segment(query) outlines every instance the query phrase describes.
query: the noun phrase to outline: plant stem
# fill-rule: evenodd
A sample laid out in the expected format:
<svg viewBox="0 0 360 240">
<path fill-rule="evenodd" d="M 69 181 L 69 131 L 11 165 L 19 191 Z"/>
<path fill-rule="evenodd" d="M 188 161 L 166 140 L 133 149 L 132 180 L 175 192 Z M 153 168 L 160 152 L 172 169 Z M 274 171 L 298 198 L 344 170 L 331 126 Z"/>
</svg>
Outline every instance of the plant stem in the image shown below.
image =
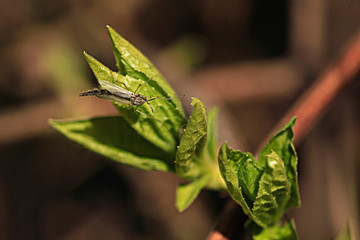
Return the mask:
<svg viewBox="0 0 360 240">
<path fill-rule="evenodd" d="M 358 72 L 360 68 L 360 31 L 351 42 L 337 61 L 328 67 L 309 90 L 304 93 L 273 129 L 259 146 L 256 152 L 256 154 L 262 149 L 273 135 L 286 123 L 294 116 L 299 117 L 294 128 L 295 137 L 294 141 L 296 146 L 300 142 L 320 118 L 324 113 L 326 109 L 334 98 L 336 97 L 346 84 L 350 82 Z M 235 214 L 240 207 L 235 204 L 227 204 L 227 205 L 213 230 L 212 229 L 208 236 L 207 240 L 226 240 L 231 239 L 234 232 L 233 226 L 230 223 L 234 222 L 239 215 Z M 227 226 L 223 223 L 229 223 L 229 226 Z M 240 224 L 236 227 L 242 227 Z"/>
<path fill-rule="evenodd" d="M 297 122 L 294 127 L 295 140 L 294 138 L 295 145 L 297 145 L 323 115 L 326 109 L 330 104 L 332 100 L 336 97 L 346 84 L 350 82 L 358 72 L 360 68 L 360 32 L 359 32 L 340 58 L 334 63 L 328 67 L 309 90 L 304 93 L 294 105 L 277 124 L 271 133 L 267 136 L 259 147 L 256 152 L 259 152 L 267 143 L 274 134 L 286 123 L 294 116 L 298 116 Z"/>
</svg>

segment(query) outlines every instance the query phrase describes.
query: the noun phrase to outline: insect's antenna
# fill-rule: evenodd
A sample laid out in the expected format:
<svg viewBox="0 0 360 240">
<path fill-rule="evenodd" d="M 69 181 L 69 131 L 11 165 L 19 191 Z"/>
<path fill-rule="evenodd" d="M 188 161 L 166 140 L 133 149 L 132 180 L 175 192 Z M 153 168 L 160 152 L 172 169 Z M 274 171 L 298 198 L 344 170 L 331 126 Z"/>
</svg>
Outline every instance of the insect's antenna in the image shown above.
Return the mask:
<svg viewBox="0 0 360 240">
<path fill-rule="evenodd" d="M 156 99 L 160 99 L 167 100 L 176 99 L 174 98 L 164 98 L 154 97 L 150 98 L 152 99 L 147 99 L 147 101 L 152 101 Z"/>
<path fill-rule="evenodd" d="M 157 97 L 153 97 L 149 99 L 147 99 L 147 101 L 151 101 L 156 99 L 160 99 L 167 100 L 176 99 L 174 98 L 163 98 Z M 179 97 L 183 97 L 186 95 L 183 95 Z"/>
<path fill-rule="evenodd" d="M 157 121 L 165 127 L 171 135 L 172 135 L 172 134 L 168 127 L 161 121 L 160 120 L 153 117 L 140 111 L 136 109 L 135 110 L 141 114 L 142 114 Z"/>
<path fill-rule="evenodd" d="M 138 93 L 137 92 L 141 86 L 142 86 L 148 83 L 152 78 L 151 76 L 149 79 L 149 81 L 148 79 L 145 83 L 139 84 L 137 88 L 134 92 L 134 93 Z"/>
</svg>

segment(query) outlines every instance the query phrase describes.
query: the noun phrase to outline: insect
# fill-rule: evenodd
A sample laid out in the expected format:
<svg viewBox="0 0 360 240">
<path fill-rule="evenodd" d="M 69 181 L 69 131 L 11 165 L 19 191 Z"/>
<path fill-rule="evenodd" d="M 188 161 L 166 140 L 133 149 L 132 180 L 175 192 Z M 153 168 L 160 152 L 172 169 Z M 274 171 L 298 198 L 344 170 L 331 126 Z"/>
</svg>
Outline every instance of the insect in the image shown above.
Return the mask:
<svg viewBox="0 0 360 240">
<path fill-rule="evenodd" d="M 105 80 L 100 80 L 99 83 L 104 88 L 97 88 L 80 93 L 79 96 L 95 96 L 102 99 L 111 101 L 120 104 L 124 104 L 134 106 L 136 106 L 135 111 L 136 111 L 159 122 L 169 130 L 165 124 L 161 121 L 142 112 L 136 109 L 137 107 L 146 103 L 147 103 L 153 113 L 154 113 L 153 109 L 149 102 L 158 99 L 164 99 L 168 100 L 173 98 L 148 97 L 137 93 L 141 86 L 148 83 L 151 79 L 141 84 L 136 88 L 135 92 L 131 92 L 130 90 L 122 88 L 117 85 Z M 127 87 L 123 82 L 122 84 L 127 88 Z"/>
</svg>

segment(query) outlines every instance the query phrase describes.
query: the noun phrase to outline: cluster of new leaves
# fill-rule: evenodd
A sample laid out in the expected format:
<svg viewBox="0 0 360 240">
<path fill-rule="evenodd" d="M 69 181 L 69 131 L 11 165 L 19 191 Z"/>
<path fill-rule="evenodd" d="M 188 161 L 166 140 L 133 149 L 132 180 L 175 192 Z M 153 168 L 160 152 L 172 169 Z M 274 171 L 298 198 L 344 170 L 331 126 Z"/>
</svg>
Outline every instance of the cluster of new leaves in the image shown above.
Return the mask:
<svg viewBox="0 0 360 240">
<path fill-rule="evenodd" d="M 203 103 L 198 99 L 194 98 L 191 104 L 195 108 L 187 123 L 178 97 L 151 62 L 139 51 L 110 27 L 108 28 L 118 69 L 118 72 L 114 72 L 86 53 L 84 54 L 87 61 L 98 81 L 105 80 L 123 88 L 127 86 L 128 90 L 135 91 L 139 85 L 146 82 L 139 90 L 142 95 L 150 97 L 171 98 L 173 99 L 157 99 L 151 102 L 154 114 L 146 103 L 138 107 L 136 112 L 127 105 L 113 103 L 121 116 L 112 116 L 73 121 L 67 120 L 55 121 L 51 119 L 50 124 L 67 137 L 91 150 L 118 162 L 145 170 L 170 171 L 189 181 L 189 183 L 178 187 L 176 205 L 180 212 L 184 210 L 192 203 L 203 188 L 220 189 L 225 189 L 225 184 L 218 170 L 217 161 L 216 122 L 217 112 L 215 108 L 208 116 Z"/>
<path fill-rule="evenodd" d="M 219 167 L 222 175 L 225 181 L 229 192 L 232 197 L 243 209 L 250 219 L 264 230 L 259 234 L 258 239 L 274 239 L 272 238 L 259 238 L 269 231 L 282 231 L 289 234 L 289 239 L 296 239 L 296 231 L 292 221 L 284 226 L 279 226 L 278 223 L 282 218 L 285 211 L 292 207 L 298 207 L 300 203 L 297 178 L 297 157 L 293 143 L 293 128 L 296 119 L 294 118 L 286 125 L 271 139 L 266 147 L 260 152 L 258 162 L 251 153 L 244 153 L 240 151 L 235 151 L 228 147 L 226 143 L 221 147 L 219 154 Z M 278 240 L 284 238 L 274 238 Z"/>
<path fill-rule="evenodd" d="M 178 187 L 177 192 L 176 205 L 179 211 L 183 211 L 192 203 L 203 188 L 207 188 L 216 190 L 227 189 L 234 200 L 241 206 L 252 222 L 249 226 L 254 226 L 254 238 L 258 240 L 265 239 L 296 239 L 296 233 L 293 221 L 283 225 L 278 225 L 284 212 L 291 207 L 296 207 L 300 204 L 297 179 L 297 158 L 293 143 L 293 127 L 296 119 L 291 120 L 280 132 L 276 134 L 260 154 L 257 162 L 251 154 L 233 150 L 224 144 L 217 155 L 217 110 L 214 109 L 208 113 L 200 99 L 192 98 L 193 112 L 187 121 L 178 97 L 154 66 L 144 55 L 112 29 L 108 27 L 118 69 L 115 73 L 85 52 L 85 57 L 98 81 L 106 81 L 123 88 L 127 86 L 127 90 L 134 91 L 142 84 L 139 93 L 145 96 L 164 98 L 168 99 L 157 99 L 151 102 L 154 113 L 147 104 L 134 107 L 113 102 L 121 116 L 109 116 L 76 121 L 66 120 L 56 121 L 51 119 L 50 124 L 68 138 L 95 152 L 121 163 L 145 170 L 170 171 L 189 182 Z"/>
</svg>

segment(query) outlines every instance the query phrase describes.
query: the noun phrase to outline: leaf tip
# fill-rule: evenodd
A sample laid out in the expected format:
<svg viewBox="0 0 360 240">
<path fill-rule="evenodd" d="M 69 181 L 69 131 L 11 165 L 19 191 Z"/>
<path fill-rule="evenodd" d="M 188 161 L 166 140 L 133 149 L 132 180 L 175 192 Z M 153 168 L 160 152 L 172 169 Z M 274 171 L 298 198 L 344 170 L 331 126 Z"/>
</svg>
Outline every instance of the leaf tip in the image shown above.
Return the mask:
<svg viewBox="0 0 360 240">
<path fill-rule="evenodd" d="M 228 142 L 226 140 L 221 146 L 221 148 L 226 148 L 224 149 L 229 148 L 231 147 L 228 146 Z"/>
<path fill-rule="evenodd" d="M 185 210 L 187 209 L 188 205 L 189 204 L 186 204 L 182 201 L 181 196 L 181 192 L 180 194 L 181 190 L 180 191 L 181 187 L 182 186 L 178 186 L 177 190 L 176 191 L 176 197 L 175 206 L 178 212 L 181 213 Z"/>
<path fill-rule="evenodd" d="M 216 106 L 215 106 L 211 108 L 209 112 L 209 114 L 213 114 L 217 115 L 219 112 L 219 108 Z"/>
<path fill-rule="evenodd" d="M 48 123 L 51 127 L 55 127 L 56 125 L 56 120 L 51 118 L 48 119 Z"/>
<path fill-rule="evenodd" d="M 185 207 L 180 205 L 177 203 L 175 205 L 178 212 L 181 213 L 186 209 Z"/>
<path fill-rule="evenodd" d="M 107 24 L 106 27 L 110 33 L 110 31 L 111 31 L 115 31 L 114 30 L 111 26 Z"/>
<path fill-rule="evenodd" d="M 293 128 L 297 120 L 297 116 L 295 116 L 290 120 L 290 124 Z"/>
<path fill-rule="evenodd" d="M 204 111 L 205 109 L 205 107 L 203 103 L 200 99 L 193 97 L 192 96 L 191 106 L 196 107 L 194 106 L 199 105 Z"/>
<path fill-rule="evenodd" d="M 111 27 L 112 26 L 106 25 L 107 29 L 108 29 L 108 33 L 112 42 L 113 46 L 115 44 L 114 41 L 114 37 L 119 34 Z"/>
<path fill-rule="evenodd" d="M 61 121 L 50 118 L 48 120 L 48 124 L 51 125 L 49 126 L 56 130 L 61 132 L 61 125 L 58 124 L 61 122 Z"/>
<path fill-rule="evenodd" d="M 88 63 L 89 62 L 94 58 L 85 51 L 83 51 L 84 56 Z"/>
</svg>

